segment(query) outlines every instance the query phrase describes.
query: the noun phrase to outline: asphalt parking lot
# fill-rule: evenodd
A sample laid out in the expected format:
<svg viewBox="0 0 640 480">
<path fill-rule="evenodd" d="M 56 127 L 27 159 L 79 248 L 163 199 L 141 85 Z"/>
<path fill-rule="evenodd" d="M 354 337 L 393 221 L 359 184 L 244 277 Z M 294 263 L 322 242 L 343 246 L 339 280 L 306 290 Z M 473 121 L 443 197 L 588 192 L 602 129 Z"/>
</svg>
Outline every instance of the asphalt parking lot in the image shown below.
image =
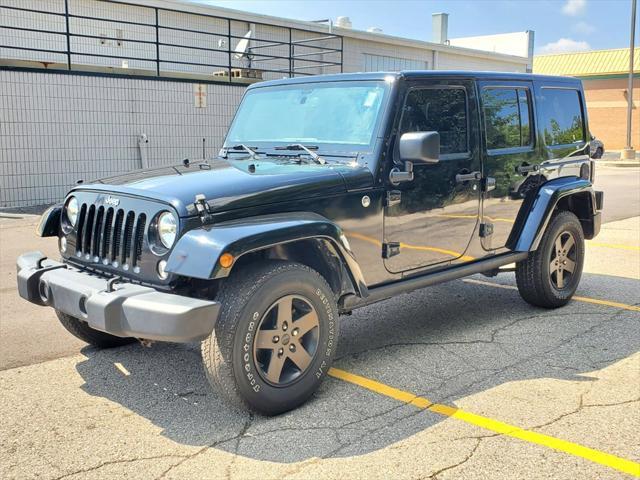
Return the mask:
<svg viewBox="0 0 640 480">
<path fill-rule="evenodd" d="M 296 410 L 272 419 L 231 411 L 209 387 L 201 366 L 199 345 L 154 344 L 151 348 L 134 345 L 106 351 L 95 350 L 70 337 L 57 323 L 51 311 L 19 301 L 15 287 L 14 257 L 21 251 L 37 248 L 54 255 L 56 243 L 33 236 L 34 217 L 0 218 L 0 478 L 12 478 L 392 478 L 425 479 L 517 478 L 600 479 L 640 476 L 640 276 L 640 169 L 602 168 L 597 184 L 605 190 L 605 224 L 600 236 L 587 244 L 587 264 L 576 299 L 567 306 L 553 311 L 531 307 L 519 298 L 512 273 L 492 278 L 476 276 L 404 295 L 342 317 L 338 358 L 330 376 L 310 402 Z"/>
</svg>

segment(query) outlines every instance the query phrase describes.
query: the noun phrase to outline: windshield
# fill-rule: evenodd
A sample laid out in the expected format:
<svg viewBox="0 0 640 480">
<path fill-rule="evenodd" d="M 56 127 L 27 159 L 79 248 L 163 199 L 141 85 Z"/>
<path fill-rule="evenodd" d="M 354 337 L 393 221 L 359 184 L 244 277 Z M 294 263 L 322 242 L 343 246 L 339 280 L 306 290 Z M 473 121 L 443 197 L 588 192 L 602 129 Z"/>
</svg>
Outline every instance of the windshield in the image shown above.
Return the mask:
<svg viewBox="0 0 640 480">
<path fill-rule="evenodd" d="M 240 144 L 253 145 L 260 142 L 283 144 L 297 143 L 318 145 L 325 144 L 344 144 L 354 146 L 369 146 L 373 141 L 382 106 L 388 87 L 387 82 L 377 81 L 345 81 L 308 84 L 299 84 L 257 88 L 248 91 L 241 104 L 225 141 L 226 146 Z"/>
</svg>

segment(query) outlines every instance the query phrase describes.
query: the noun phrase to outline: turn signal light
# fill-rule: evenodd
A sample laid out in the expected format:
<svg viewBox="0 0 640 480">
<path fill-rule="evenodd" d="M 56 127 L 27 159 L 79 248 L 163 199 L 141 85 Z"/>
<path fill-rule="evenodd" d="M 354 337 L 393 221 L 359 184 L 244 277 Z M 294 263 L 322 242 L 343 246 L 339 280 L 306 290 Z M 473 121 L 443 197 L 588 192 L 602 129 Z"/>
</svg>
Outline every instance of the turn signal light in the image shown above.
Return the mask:
<svg viewBox="0 0 640 480">
<path fill-rule="evenodd" d="M 234 259 L 233 255 L 227 253 L 222 254 L 219 259 L 219 264 L 224 268 L 228 268 L 232 266 Z"/>
</svg>

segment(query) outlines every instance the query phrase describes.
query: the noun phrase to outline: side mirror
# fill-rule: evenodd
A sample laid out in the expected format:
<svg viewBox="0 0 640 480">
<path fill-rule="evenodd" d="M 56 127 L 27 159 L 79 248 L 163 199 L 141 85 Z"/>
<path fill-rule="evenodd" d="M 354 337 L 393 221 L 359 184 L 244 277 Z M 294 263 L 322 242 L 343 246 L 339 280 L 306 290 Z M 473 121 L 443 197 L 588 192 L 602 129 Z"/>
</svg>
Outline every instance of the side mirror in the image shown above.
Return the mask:
<svg viewBox="0 0 640 480">
<path fill-rule="evenodd" d="M 406 162 L 410 162 L 420 164 L 431 164 L 438 163 L 440 151 L 440 142 L 439 133 L 434 131 L 427 132 L 411 132 L 403 134 L 400 139 L 399 146 L 399 153 L 401 161 Z"/>
</svg>

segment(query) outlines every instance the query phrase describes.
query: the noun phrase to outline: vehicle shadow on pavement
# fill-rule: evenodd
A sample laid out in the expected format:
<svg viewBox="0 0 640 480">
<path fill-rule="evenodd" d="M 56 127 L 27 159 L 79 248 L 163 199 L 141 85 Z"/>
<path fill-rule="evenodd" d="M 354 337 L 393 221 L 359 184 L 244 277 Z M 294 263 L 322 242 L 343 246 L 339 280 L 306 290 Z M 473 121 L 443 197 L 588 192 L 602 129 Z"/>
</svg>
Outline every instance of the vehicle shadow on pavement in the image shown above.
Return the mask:
<svg viewBox="0 0 640 480">
<path fill-rule="evenodd" d="M 640 350 L 640 324 L 636 312 L 574 301 L 557 311 L 532 307 L 521 300 L 516 291 L 497 288 L 461 281 L 455 281 L 409 294 L 357 311 L 351 316 L 342 317 L 338 358 L 334 366 L 423 396 L 434 402 L 452 405 L 458 400 L 509 382 L 545 378 L 592 381 L 585 373 L 604 368 Z M 327 379 L 311 401 L 294 411 L 272 418 L 234 411 L 210 388 L 201 365 L 199 345 L 154 344 L 150 349 L 135 345 L 112 350 L 83 349 L 85 359 L 76 367 L 84 382 L 83 391 L 113 401 L 143 417 L 162 429 L 162 435 L 181 444 L 213 447 L 255 459 L 279 462 L 295 462 L 314 457 L 339 457 L 363 454 L 383 448 L 413 435 L 447 418 L 375 394 L 335 379 Z M 582 278 L 586 291 L 601 288 L 631 292 L 638 290 L 638 280 L 586 274 Z M 513 276 L 505 275 L 499 282 L 514 285 Z M 114 366 L 119 361 L 131 375 L 126 375 Z"/>
</svg>

